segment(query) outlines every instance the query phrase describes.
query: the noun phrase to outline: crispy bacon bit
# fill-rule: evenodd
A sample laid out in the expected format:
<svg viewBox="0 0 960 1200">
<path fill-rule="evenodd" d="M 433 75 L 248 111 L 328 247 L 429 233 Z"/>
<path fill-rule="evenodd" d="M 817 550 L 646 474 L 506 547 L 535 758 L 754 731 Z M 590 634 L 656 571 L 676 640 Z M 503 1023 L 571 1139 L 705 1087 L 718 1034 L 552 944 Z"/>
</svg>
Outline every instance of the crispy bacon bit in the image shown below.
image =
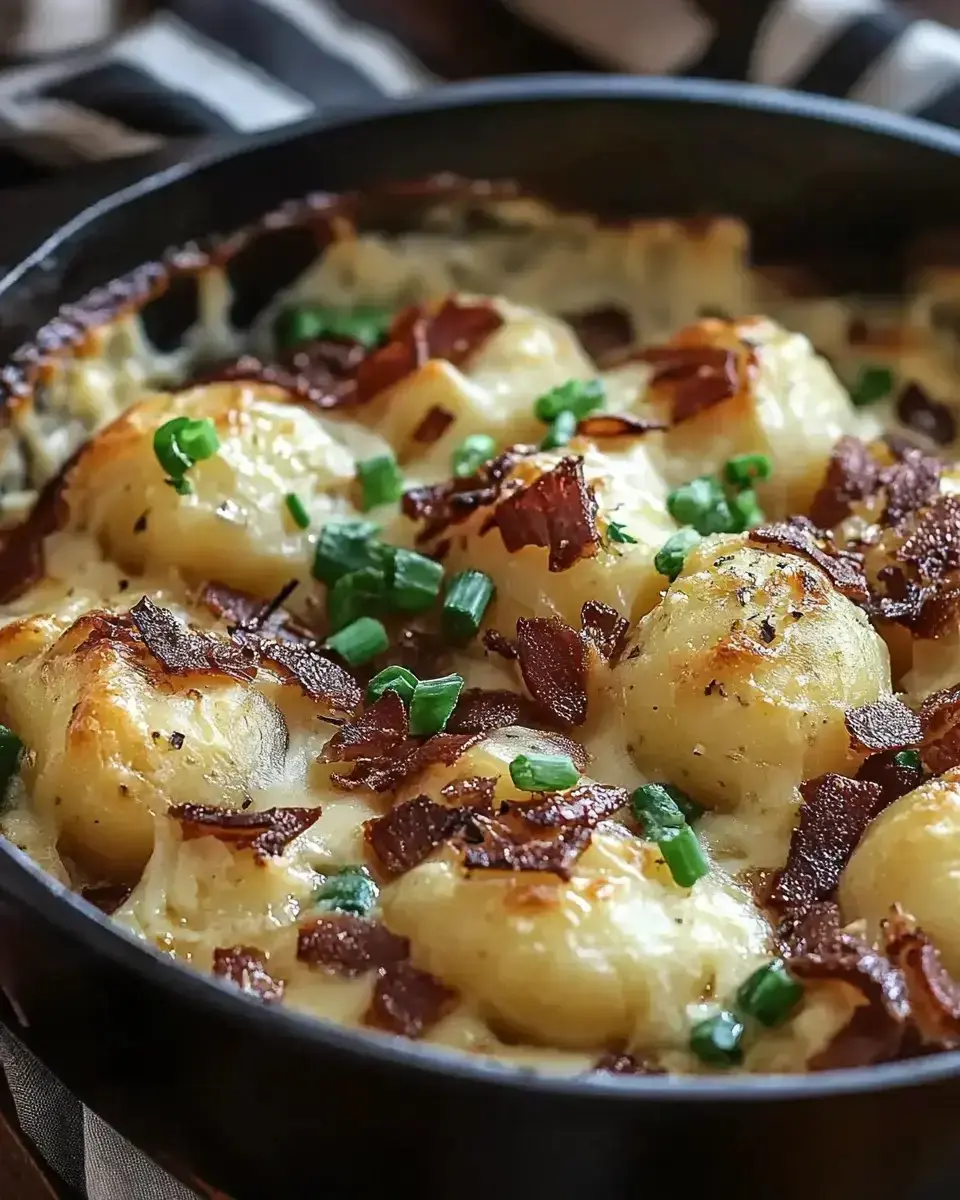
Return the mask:
<svg viewBox="0 0 960 1200">
<path fill-rule="evenodd" d="M 506 549 L 512 553 L 530 545 L 549 548 L 548 566 L 551 573 L 567 570 L 582 558 L 594 556 L 601 542 L 595 522 L 597 504 L 593 490 L 585 483 L 582 457 L 567 456 L 529 485 L 509 495 L 499 503 L 491 519 L 500 531 Z"/>
<path fill-rule="evenodd" d="M 886 492 L 886 502 L 882 518 L 889 525 L 896 526 L 902 523 L 908 516 L 930 504 L 938 496 L 943 464 L 918 449 L 905 448 L 894 465 L 883 470 L 880 477 L 880 482 Z"/>
<path fill-rule="evenodd" d="M 673 423 L 679 423 L 691 418 L 721 402 L 736 395 L 740 385 L 738 358 L 736 352 L 716 346 L 693 345 L 654 347 L 641 351 L 637 358 L 652 365 L 651 388 L 665 388 L 671 400 Z"/>
<path fill-rule="evenodd" d="M 380 971 L 364 1021 L 369 1026 L 411 1038 L 418 1038 L 454 1008 L 459 997 L 457 992 L 445 985 L 435 977 L 404 960 L 387 967 Z"/>
<path fill-rule="evenodd" d="M 776 931 L 776 940 L 783 955 L 788 958 L 807 955 L 828 953 L 842 933 L 839 905 L 833 900 L 816 902 L 787 910 Z M 766 904 L 769 897 L 769 889 L 760 902 Z"/>
<path fill-rule="evenodd" d="M 601 657 L 610 663 L 622 653 L 630 624 L 616 609 L 599 601 L 589 600 L 584 603 L 581 610 L 581 625 L 584 635 L 592 641 Z"/>
<path fill-rule="evenodd" d="M 123 905 L 130 895 L 133 889 L 127 885 L 107 883 L 85 885 L 79 889 L 81 896 L 99 910 L 109 915 L 114 913 Z"/>
<path fill-rule="evenodd" d="M 312 965 L 324 966 L 341 975 L 355 976 L 371 969 L 383 969 L 405 960 L 409 957 L 410 944 L 407 938 L 395 934 L 377 921 L 346 914 L 338 914 L 314 918 L 311 922 L 301 927 L 298 934 L 297 959 Z"/>
<path fill-rule="evenodd" d="M 433 405 L 426 413 L 413 432 L 412 439 L 419 444 L 426 445 L 431 445 L 440 439 L 455 419 L 454 415 L 440 405 Z"/>
<path fill-rule="evenodd" d="M 960 686 L 930 694 L 921 706 L 919 714 L 922 731 L 921 757 L 926 767 L 934 774 L 939 775 L 960 763 Z"/>
<path fill-rule="evenodd" d="M 493 802 L 497 780 L 493 777 L 473 776 L 452 781 L 441 788 L 441 795 L 453 802 L 482 811 L 492 810 Z"/>
<path fill-rule="evenodd" d="M 749 541 L 762 546 L 771 545 L 779 549 L 803 555 L 821 568 L 838 590 L 856 603 L 868 600 L 868 589 L 859 556 L 836 548 L 828 536 L 823 534 L 805 517 L 793 517 L 789 521 L 750 530 Z"/>
<path fill-rule="evenodd" d="M 170 808 L 169 816 L 180 823 L 184 841 L 211 835 L 238 850 L 251 849 L 257 861 L 281 855 L 288 844 L 316 822 L 321 813 L 320 807 L 311 808 L 293 807 L 268 809 L 261 811 L 237 811 L 205 805 L 183 804 Z"/>
<path fill-rule="evenodd" d="M 252 355 L 244 355 L 232 362 L 219 364 L 190 382 L 248 381 L 281 388 L 298 401 L 324 410 L 359 404 L 361 400 L 357 384 L 357 372 L 368 353 L 367 346 L 351 338 L 324 337 L 296 347 L 281 355 L 279 362 L 266 362 Z"/>
<path fill-rule="evenodd" d="M 897 554 L 898 560 L 916 568 L 926 582 L 935 582 L 960 565 L 960 498 L 950 495 L 943 495 L 923 515 L 912 535 L 903 543 Z"/>
<path fill-rule="evenodd" d="M 491 689 L 473 688 L 463 691 L 446 727 L 448 733 L 484 733 L 517 724 L 541 728 L 550 719 L 533 701 L 519 693 L 506 689 Z"/>
<path fill-rule="evenodd" d="M 528 839 L 518 835 L 502 824 L 481 816 L 475 816 L 470 824 L 483 839 L 478 843 L 461 839 L 464 865 L 469 869 L 544 872 L 551 873 L 564 880 L 570 877 L 570 869 L 590 842 L 592 833 L 586 825 L 563 827 L 552 837 L 541 839 Z"/>
<path fill-rule="evenodd" d="M 845 713 L 845 725 L 850 736 L 852 749 L 869 752 L 899 750 L 919 744 L 922 736 L 921 724 L 917 715 L 896 696 L 882 699 Z"/>
<path fill-rule="evenodd" d="M 902 391 L 896 402 L 896 415 L 900 422 L 905 426 L 940 445 L 947 445 L 953 442 L 957 435 L 956 419 L 948 406 L 934 400 L 918 385 L 911 383 Z"/>
<path fill-rule="evenodd" d="M 515 644 L 495 629 L 490 628 L 486 630 L 482 636 L 482 641 L 486 650 L 496 654 L 508 661 L 516 660 L 517 656 L 517 650 Z"/>
<path fill-rule="evenodd" d="M 463 522 L 479 509 L 493 505 L 500 496 L 511 473 L 519 460 L 533 450 L 514 447 L 484 465 L 472 476 L 464 478 L 455 477 L 439 484 L 411 489 L 403 495 L 402 508 L 405 515 L 415 521 L 423 520 L 427 524 L 417 537 L 418 544 L 429 541 L 446 531 L 449 527 Z"/>
<path fill-rule="evenodd" d="M 851 436 L 844 436 L 836 444 L 832 452 L 824 480 L 813 500 L 810 513 L 811 519 L 818 528 L 829 529 L 836 525 L 850 514 L 853 503 L 871 496 L 878 490 L 880 483 L 880 467 L 862 440 Z"/>
<path fill-rule="evenodd" d="M 648 418 L 636 417 L 625 414 L 601 413 L 582 419 L 577 426 L 577 435 L 598 440 L 621 437 L 638 437 L 648 433 L 669 429 L 669 423 L 656 418 Z"/>
<path fill-rule="evenodd" d="M 554 828 L 569 826 L 578 826 L 592 829 L 628 804 L 630 795 L 627 790 L 619 787 L 589 784 L 576 787 L 565 793 L 551 793 L 533 805 L 512 805 L 511 810 L 530 826 Z"/>
<path fill-rule="evenodd" d="M 213 973 L 230 981 L 242 991 L 267 1003 L 279 1002 L 284 995 L 285 985 L 284 980 L 275 980 L 267 971 L 264 953 L 255 948 L 246 946 L 236 946 L 229 948 L 216 948 L 213 953 Z"/>
<path fill-rule="evenodd" d="M 255 676 L 258 656 L 250 647 L 221 642 L 211 636 L 190 630 L 169 611 L 155 604 L 145 595 L 130 611 L 130 617 L 151 654 L 172 674 L 219 673 L 238 679 L 250 679 Z"/>
<path fill-rule="evenodd" d="M 889 919 L 882 924 L 887 957 L 903 974 L 912 1012 L 913 1022 L 925 1043 L 932 1043 L 943 1049 L 960 1047 L 960 983 L 952 977 L 942 963 L 940 953 L 914 921 L 898 909 L 894 909 Z"/>
<path fill-rule="evenodd" d="M 325 655 L 318 646 L 292 642 L 257 639 L 254 644 L 262 660 L 270 663 L 294 683 L 311 699 L 324 701 L 332 713 L 352 714 L 362 700 L 362 692 L 351 675 Z M 249 645 L 250 639 L 245 636 L 242 644 Z"/>
<path fill-rule="evenodd" d="M 581 725 L 588 715 L 586 685 L 588 663 L 587 644 L 583 635 L 557 618 L 519 618 L 517 625 L 517 637 L 519 664 L 524 681 L 533 698 L 557 720 L 567 725 Z"/>
<path fill-rule="evenodd" d="M 324 748 L 322 758 L 323 762 L 337 762 L 352 761 L 359 758 L 378 758 L 386 755 L 392 750 L 406 740 L 408 731 L 407 713 L 402 700 L 396 691 L 388 690 L 356 720 L 341 726 Z"/>
<path fill-rule="evenodd" d="M 571 326 L 588 355 L 597 363 L 610 353 L 631 345 L 635 338 L 632 320 L 625 310 L 616 306 L 603 306 L 587 311 L 565 315 L 563 319 Z"/>
<path fill-rule="evenodd" d="M 340 786 L 349 789 L 364 787 L 377 792 L 390 792 L 413 779 L 428 767 L 435 764 L 451 765 L 472 746 L 481 740 L 483 735 L 478 733 L 458 734 L 445 732 L 435 735 L 422 742 L 410 740 L 397 747 L 390 755 L 372 759 L 358 759 L 349 775 L 335 774 L 331 777 Z"/>
<path fill-rule="evenodd" d="M 628 1053 L 611 1051 L 604 1054 L 594 1065 L 594 1071 L 618 1075 L 655 1075 L 666 1074 L 665 1069 Z"/>
<path fill-rule="evenodd" d="M 872 755 L 864 760 L 857 772 L 856 780 L 877 783 L 882 788 L 884 807 L 916 788 L 923 779 L 924 771 L 921 765 L 913 766 L 900 764 L 897 760 L 897 751 L 891 750 L 886 752 Z"/>
<path fill-rule="evenodd" d="M 468 815 L 465 809 L 436 803 L 425 796 L 420 796 L 395 806 L 387 815 L 365 822 L 365 838 L 383 867 L 390 875 L 399 875 L 414 868 L 439 846 L 462 828 Z"/>
<path fill-rule="evenodd" d="M 814 901 L 827 899 L 838 883 L 841 874 L 869 823 L 884 807 L 883 790 L 875 783 L 852 780 L 836 774 L 827 774 L 801 785 L 802 802 L 798 826 L 792 834 L 786 867 L 776 876 L 770 900 L 777 909 L 809 904 Z"/>
<path fill-rule="evenodd" d="M 309 641 L 313 639 L 313 633 L 300 624 L 283 606 L 286 600 L 297 585 L 297 581 L 291 581 L 273 600 L 265 601 L 245 592 L 234 589 L 220 582 L 209 582 L 200 596 L 200 603 L 225 620 L 229 625 L 264 636 L 292 642 Z"/>
</svg>

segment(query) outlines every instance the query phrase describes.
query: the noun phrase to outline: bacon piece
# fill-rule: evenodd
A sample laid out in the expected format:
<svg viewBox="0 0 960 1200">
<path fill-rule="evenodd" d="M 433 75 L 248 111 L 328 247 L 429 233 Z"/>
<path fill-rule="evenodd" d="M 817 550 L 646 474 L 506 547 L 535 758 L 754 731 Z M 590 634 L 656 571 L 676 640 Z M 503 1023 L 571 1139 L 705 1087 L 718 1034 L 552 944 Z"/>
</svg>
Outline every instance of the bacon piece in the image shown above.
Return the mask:
<svg viewBox="0 0 960 1200">
<path fill-rule="evenodd" d="M 845 715 L 845 725 L 850 736 L 852 749 L 870 752 L 902 749 L 919 744 L 922 736 L 922 729 L 919 717 L 897 697 L 892 696 L 849 711 Z"/>
<path fill-rule="evenodd" d="M 951 571 L 960 566 L 960 498 L 950 495 L 939 497 L 920 519 L 912 535 L 902 544 L 897 553 L 897 559 L 916 568 L 924 581 L 935 582 Z"/>
<path fill-rule="evenodd" d="M 274 979 L 268 972 L 264 953 L 255 948 L 246 946 L 236 946 L 229 948 L 216 948 L 213 953 L 213 975 L 227 979 L 242 991 L 267 1003 L 279 1002 L 284 995 L 285 981 Z"/>
<path fill-rule="evenodd" d="M 957 435 L 956 419 L 950 407 L 932 399 L 918 384 L 910 383 L 901 393 L 896 402 L 896 415 L 903 425 L 941 445 L 947 445 L 954 441 Z"/>
<path fill-rule="evenodd" d="M 534 453 L 532 448 L 513 447 L 481 467 L 473 476 L 463 478 L 455 477 L 438 484 L 410 489 L 402 497 L 402 511 L 413 521 L 425 521 L 425 528 L 417 535 L 417 542 L 422 543 L 438 536 L 452 526 L 463 522 L 479 509 L 493 505 L 501 495 L 516 464 L 528 454 Z"/>
<path fill-rule="evenodd" d="M 916 922 L 895 908 L 891 915 L 883 924 L 882 929 L 887 957 L 903 974 L 912 1012 L 913 1023 L 925 1043 L 932 1043 L 943 1049 L 952 1049 L 960 1046 L 960 982 L 954 979 L 943 965 L 939 952 L 926 935 L 916 926 Z"/>
<path fill-rule="evenodd" d="M 541 839 L 524 838 L 514 833 L 505 825 L 477 815 L 471 823 L 482 839 L 479 843 L 461 839 L 464 865 L 469 869 L 542 872 L 552 873 L 562 879 L 569 879 L 570 869 L 590 842 L 592 834 L 591 829 L 583 825 L 561 828 L 553 837 Z"/>
<path fill-rule="evenodd" d="M 411 740 L 397 747 L 390 755 L 372 759 L 358 759 L 349 775 L 335 774 L 331 777 L 340 786 L 348 789 L 365 787 L 377 792 L 390 792 L 413 779 L 428 767 L 438 763 L 450 766 L 468 749 L 482 740 L 482 733 L 454 734 L 445 732 L 434 735 L 423 742 Z"/>
<path fill-rule="evenodd" d="M 315 635 L 294 618 L 282 605 L 298 584 L 294 579 L 271 600 L 266 601 L 222 583 L 214 581 L 207 584 L 200 596 L 200 603 L 233 626 L 268 637 L 294 642 L 312 641 Z"/>
<path fill-rule="evenodd" d="M 513 804 L 510 809 L 527 824 L 552 828 L 570 826 L 584 827 L 591 829 L 627 805 L 629 801 L 629 792 L 624 788 L 594 784 L 586 784 L 577 786 L 565 793 L 549 793 L 536 803 L 529 805 Z"/>
<path fill-rule="evenodd" d="M 885 805 L 882 789 L 875 783 L 852 780 L 836 774 L 826 774 L 802 784 L 800 790 L 803 801 L 800 809 L 799 824 L 792 834 L 786 867 L 776 875 L 770 899 L 772 905 L 781 909 L 827 899 L 836 887 L 842 872 L 871 820 L 875 818 Z"/>
<path fill-rule="evenodd" d="M 446 799 L 479 811 L 491 811 L 494 797 L 497 780 L 493 777 L 473 776 L 452 781 L 441 788 L 441 793 Z"/>
<path fill-rule="evenodd" d="M 457 705 L 447 724 L 446 731 L 450 733 L 485 733 L 516 724 L 537 727 L 549 721 L 548 715 L 526 696 L 508 689 L 491 689 L 474 688 L 463 691 Z"/>
<path fill-rule="evenodd" d="M 380 970 L 364 1020 L 366 1025 L 410 1038 L 418 1038 L 433 1026 L 455 1006 L 459 998 L 458 993 L 427 972 L 416 968 L 408 962 L 401 961 Z"/>
<path fill-rule="evenodd" d="M 872 496 L 880 487 L 880 466 L 862 440 L 852 436 L 844 436 L 834 446 L 824 479 L 812 502 L 810 516 L 815 525 L 823 530 L 831 528 L 850 515 L 853 503 Z"/>
<path fill-rule="evenodd" d="M 455 419 L 454 415 L 440 405 L 433 405 L 426 413 L 413 432 L 412 439 L 420 445 L 431 445 L 440 439 Z"/>
<path fill-rule="evenodd" d="M 368 970 L 387 968 L 408 958 L 410 947 L 409 940 L 392 932 L 379 922 L 348 914 L 337 914 L 318 917 L 301 927 L 298 934 L 297 959 L 312 965 L 320 965 L 344 976 L 357 976 Z"/>
<path fill-rule="evenodd" d="M 911 766 L 897 762 L 897 751 L 891 750 L 886 752 L 871 755 L 862 763 L 856 774 L 856 780 L 877 783 L 882 789 L 884 807 L 919 786 L 924 776 L 923 765 Z"/>
<path fill-rule="evenodd" d="M 636 356 L 653 367 L 650 387 L 665 390 L 671 401 L 672 420 L 675 424 L 689 419 L 725 400 L 735 396 L 741 384 L 737 352 L 717 346 L 691 345 L 654 347 L 642 351 Z"/>
<path fill-rule="evenodd" d="M 252 679 L 256 673 L 258 655 L 250 647 L 221 642 L 211 636 L 190 630 L 169 611 L 155 604 L 145 595 L 130 611 L 130 617 L 148 650 L 169 673 L 181 675 L 196 673 L 217 673 L 240 679 Z"/>
<path fill-rule="evenodd" d="M 482 636 L 482 641 L 486 650 L 496 654 L 508 661 L 516 660 L 517 656 L 517 650 L 514 643 L 496 630 L 491 628 L 486 630 Z"/>
<path fill-rule="evenodd" d="M 519 663 L 524 682 L 534 699 L 557 720 L 568 725 L 582 725 L 587 715 L 587 699 L 586 686 L 588 663 L 587 644 L 583 635 L 557 618 L 519 618 L 517 625 L 517 639 Z"/>
<path fill-rule="evenodd" d="M 281 674 L 299 686 L 303 693 L 311 699 L 324 701 L 331 713 L 353 714 L 362 699 L 362 691 L 349 673 L 329 658 L 315 645 L 272 640 L 257 639 L 253 643 L 262 660 L 278 668 Z M 251 639 L 248 634 L 243 640 L 244 645 L 250 644 Z"/>
<path fill-rule="evenodd" d="M 837 549 L 829 538 L 804 517 L 793 517 L 788 521 L 751 530 L 748 535 L 750 542 L 763 546 L 771 545 L 781 550 L 800 554 L 820 567 L 838 590 L 856 603 L 862 603 L 870 597 L 859 556 Z"/>
<path fill-rule="evenodd" d="M 896 527 L 912 514 L 928 505 L 938 496 L 943 465 L 936 459 L 915 448 L 904 448 L 897 463 L 881 471 L 880 482 L 886 493 L 886 503 L 881 519 L 889 525 Z"/>
<path fill-rule="evenodd" d="M 581 611 L 581 625 L 584 635 L 592 641 L 601 657 L 610 663 L 621 654 L 630 625 L 629 621 L 614 608 L 600 601 L 588 600 L 583 605 Z"/>
<path fill-rule="evenodd" d="M 407 713 L 402 700 L 396 691 L 388 690 L 355 721 L 341 726 L 324 748 L 321 758 L 323 762 L 337 762 L 352 761 L 359 758 L 381 758 L 407 739 L 408 727 Z"/>
<path fill-rule="evenodd" d="M 392 875 L 399 875 L 412 869 L 425 859 L 439 846 L 463 827 L 468 815 L 464 808 L 438 804 L 422 795 L 395 806 L 386 815 L 366 822 L 364 828 L 366 840 L 385 870 Z"/>
<path fill-rule="evenodd" d="M 571 326 L 585 351 L 597 363 L 610 353 L 631 345 L 635 339 L 633 324 L 629 314 L 619 306 L 602 306 L 590 310 L 564 315 L 563 319 Z"/>
<path fill-rule="evenodd" d="M 960 686 L 935 692 L 925 699 L 921 706 L 919 714 L 923 735 L 923 742 L 920 752 L 924 764 L 933 774 L 938 775 L 960 763 Z"/>
<path fill-rule="evenodd" d="M 648 433 L 669 429 L 669 423 L 657 418 L 636 417 L 625 414 L 599 413 L 580 420 L 577 426 L 577 435 L 598 440 L 621 437 L 638 437 Z"/>
<path fill-rule="evenodd" d="M 594 1071 L 618 1075 L 659 1075 L 667 1073 L 665 1069 L 626 1052 L 619 1052 L 611 1051 L 604 1054 L 593 1067 Z"/>
<path fill-rule="evenodd" d="M 549 551 L 548 567 L 552 573 L 567 570 L 582 558 L 594 556 L 601 542 L 595 522 L 597 504 L 593 490 L 585 483 L 582 457 L 567 456 L 529 485 L 510 494 L 498 504 L 491 521 L 500 531 L 506 549 L 513 553 L 527 546 L 546 547 Z"/>
<path fill-rule="evenodd" d="M 192 384 L 222 381 L 248 381 L 281 388 L 297 401 L 324 410 L 353 406 L 362 401 L 357 384 L 357 371 L 369 352 L 367 347 L 356 339 L 325 337 L 296 347 L 282 354 L 278 362 L 266 362 L 252 355 L 244 355 L 232 362 L 219 365 L 193 379 Z"/>
<path fill-rule="evenodd" d="M 192 804 L 183 804 L 170 808 L 169 816 L 180 823 L 184 841 L 211 835 L 238 850 L 251 849 L 257 861 L 281 855 L 288 844 L 316 822 L 321 813 L 320 807 L 310 808 L 294 807 L 280 808 L 276 807 L 260 811 L 234 811 L 223 808 Z"/>
</svg>

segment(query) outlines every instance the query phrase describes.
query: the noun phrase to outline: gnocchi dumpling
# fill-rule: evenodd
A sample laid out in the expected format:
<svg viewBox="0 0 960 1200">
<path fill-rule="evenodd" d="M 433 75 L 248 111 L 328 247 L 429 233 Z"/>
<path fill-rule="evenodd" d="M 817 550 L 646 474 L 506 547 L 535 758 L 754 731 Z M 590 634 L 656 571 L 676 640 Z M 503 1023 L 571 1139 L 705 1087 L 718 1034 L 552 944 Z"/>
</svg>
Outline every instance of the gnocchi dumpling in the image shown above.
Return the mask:
<svg viewBox="0 0 960 1200">
<path fill-rule="evenodd" d="M 949 972 L 960 975 L 960 769 L 952 769 L 937 779 L 930 780 L 893 803 L 870 824 L 842 876 L 838 894 L 844 921 L 865 920 L 874 934 L 895 902 L 911 915 L 935 943 Z"/>
<path fill-rule="evenodd" d="M 309 535 L 293 523 L 284 498 L 292 492 L 305 504 L 314 530 L 331 517 L 354 514 L 352 500 L 357 460 L 387 451 L 384 442 L 369 430 L 321 418 L 289 400 L 280 390 L 241 382 L 200 386 L 178 394 L 158 394 L 145 398 L 93 439 L 69 473 L 65 495 L 71 529 L 93 531 L 108 554 L 131 570 L 176 568 L 197 579 L 215 579 L 258 595 L 274 595 L 289 579 L 309 576 Z M 218 451 L 189 469 L 190 494 L 181 495 L 165 482 L 165 473 L 153 450 L 156 429 L 175 417 L 213 420 L 220 442 Z"/>
<path fill-rule="evenodd" d="M 687 556 L 682 572 L 634 633 L 634 649 L 609 676 L 605 709 L 622 708 L 627 724 L 627 737 L 637 766 L 651 777 L 671 781 L 709 808 L 731 810 L 744 803 L 792 804 L 798 783 L 827 771 L 846 772 L 858 765 L 844 723 L 844 712 L 891 693 L 887 649 L 862 612 L 836 590 L 821 569 L 795 555 L 751 547 L 739 536 L 706 539 Z"/>
</svg>

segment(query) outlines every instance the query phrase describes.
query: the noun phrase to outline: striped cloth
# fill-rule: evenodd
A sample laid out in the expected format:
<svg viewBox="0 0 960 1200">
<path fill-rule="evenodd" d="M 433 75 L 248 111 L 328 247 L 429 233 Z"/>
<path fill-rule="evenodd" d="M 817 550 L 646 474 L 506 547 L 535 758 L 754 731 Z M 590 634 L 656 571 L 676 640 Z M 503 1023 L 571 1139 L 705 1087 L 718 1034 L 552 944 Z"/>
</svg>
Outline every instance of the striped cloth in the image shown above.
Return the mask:
<svg viewBox="0 0 960 1200">
<path fill-rule="evenodd" d="M 435 76 L 386 30 L 367 24 L 326 0 L 179 0 L 161 5 L 144 0 L 0 0 L 0 140 L 0 186 L 43 179 L 73 165 L 151 151 L 167 140 L 267 130 L 308 116 L 361 106 L 382 95 L 402 96 L 435 82 Z M 520 17 L 568 45 L 597 66 L 624 71 L 734 79 L 842 96 L 960 126 L 960 33 L 878 0 L 570 0 L 503 0 Z M 0 1029 L 0 1055 L 24 1130 L 67 1184 L 91 1200 L 196 1200 L 193 1193 L 169 1177 L 69 1095 L 9 1032 Z M 449 18 L 454 0 L 436 0 L 431 6 L 406 0 L 424 22 L 425 7 Z M 916 1194 L 917 1200 L 958 1193 L 955 1178 Z M 365 9 L 390 15 L 405 8 L 403 0 L 384 0 Z M 943 0 L 942 11 L 960 21 L 960 5 Z M 481 2 L 462 0 L 465 13 Z M 513 59 L 501 69 L 521 68 Z"/>
</svg>

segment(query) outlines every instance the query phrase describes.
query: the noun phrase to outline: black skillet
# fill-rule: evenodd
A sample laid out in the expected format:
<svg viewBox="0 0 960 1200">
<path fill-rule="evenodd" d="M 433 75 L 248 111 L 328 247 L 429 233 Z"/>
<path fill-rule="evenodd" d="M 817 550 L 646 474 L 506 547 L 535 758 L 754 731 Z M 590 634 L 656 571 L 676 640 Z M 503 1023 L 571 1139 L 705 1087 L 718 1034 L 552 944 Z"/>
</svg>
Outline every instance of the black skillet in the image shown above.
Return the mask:
<svg viewBox="0 0 960 1200">
<path fill-rule="evenodd" d="M 387 1194 L 401 1189 L 421 1197 L 604 1197 L 679 1196 L 936 1198 L 960 1194 L 960 1052 L 871 1068 L 793 1078 L 536 1078 L 411 1044 L 376 1040 L 281 1011 L 270 1011 L 129 941 L 88 905 L 62 890 L 6 843 L 0 845 L 0 979 L 4 1020 L 74 1092 L 111 1124 L 189 1183 L 219 1188 L 237 1200 Z M 177 165 L 97 205 L 64 227 L 0 284 L 0 360 L 67 302 L 176 244 L 246 223 L 287 197 L 451 170 L 474 176 L 515 177 L 551 197 L 611 215 L 734 213 L 751 222 L 759 260 L 832 263 L 840 286 L 895 287 L 905 241 L 925 230 L 960 223 L 960 135 L 926 124 L 838 103 L 734 85 L 570 76 L 446 88 L 372 116 L 280 134 L 209 159 Z M 238 283 L 250 306 L 302 264 L 266 244 L 247 260 Z M 155 314 L 157 331 L 172 339 L 191 318 L 189 289 Z"/>
</svg>

